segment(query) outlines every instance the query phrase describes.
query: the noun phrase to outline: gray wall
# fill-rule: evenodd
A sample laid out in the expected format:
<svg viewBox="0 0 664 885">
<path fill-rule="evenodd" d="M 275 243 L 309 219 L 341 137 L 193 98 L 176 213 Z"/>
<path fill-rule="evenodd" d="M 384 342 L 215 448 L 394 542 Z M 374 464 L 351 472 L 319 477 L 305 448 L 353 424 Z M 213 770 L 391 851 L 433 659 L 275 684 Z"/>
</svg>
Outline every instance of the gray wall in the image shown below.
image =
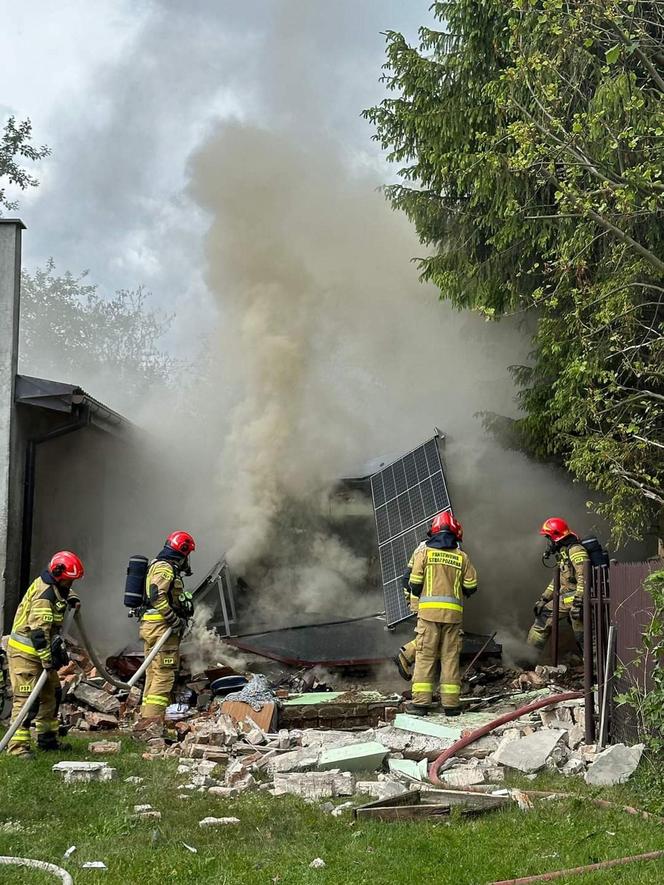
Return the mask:
<svg viewBox="0 0 664 885">
<path fill-rule="evenodd" d="M 17 368 L 20 295 L 21 237 L 24 226 L 20 221 L 0 218 L 0 626 L 11 617 L 18 593 L 18 575 L 20 552 L 20 533 L 22 514 L 23 469 L 14 401 L 14 387 Z"/>
</svg>

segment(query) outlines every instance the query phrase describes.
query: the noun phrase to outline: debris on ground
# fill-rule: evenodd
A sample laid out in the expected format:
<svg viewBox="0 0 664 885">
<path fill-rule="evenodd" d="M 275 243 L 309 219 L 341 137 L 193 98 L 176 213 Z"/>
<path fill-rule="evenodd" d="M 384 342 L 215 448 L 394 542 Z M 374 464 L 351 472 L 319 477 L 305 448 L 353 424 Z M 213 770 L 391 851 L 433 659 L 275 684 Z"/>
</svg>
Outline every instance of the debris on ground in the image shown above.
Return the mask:
<svg viewBox="0 0 664 885">
<path fill-rule="evenodd" d="M 166 733 L 145 734 L 144 759 L 177 758 L 176 796 L 184 801 L 201 792 L 225 801 L 252 790 L 268 790 L 273 796 L 296 795 L 308 801 L 327 803 L 329 813 L 338 816 L 368 798 L 374 810 L 361 813 L 387 819 L 444 816 L 454 802 L 482 811 L 515 801 L 524 811 L 533 805 L 523 792 L 501 789 L 507 770 L 521 771 L 529 780 L 547 768 L 568 777 L 583 777 L 591 785 L 623 783 L 637 768 L 643 747 L 612 746 L 599 753 L 596 745 L 586 745 L 584 703 L 579 699 L 555 703 L 495 729 L 464 748 L 440 767 L 439 776 L 444 790 L 431 790 L 428 765 L 465 735 L 526 704 L 579 687 L 580 667 L 538 666 L 531 671 L 510 670 L 493 661 L 480 661 L 465 682 L 461 716 L 451 720 L 438 711 L 422 718 L 402 712 L 404 697 L 354 687 L 338 692 L 313 669 L 269 678 L 260 674 L 240 674 L 227 667 L 184 675 L 169 714 Z M 140 687 L 124 693 L 100 677 L 82 649 L 70 645 L 71 662 L 59 672 L 64 692 L 63 723 L 79 731 L 132 730 L 140 702 Z M 113 779 L 116 770 L 101 762 L 62 762 L 53 767 L 69 784 Z M 99 740 L 87 745 L 95 757 L 118 753 L 121 742 Z M 140 664 L 140 656 L 113 658 L 123 679 Z M 134 817 L 158 820 L 160 813 L 149 806 L 136 805 Z M 200 826 L 221 826 L 240 822 L 233 818 L 206 818 Z M 217 683 L 236 679 L 237 691 L 220 690 Z M 409 798 L 414 790 L 420 796 L 433 792 L 425 801 Z M 142 777 L 125 778 L 127 783 L 141 785 Z M 334 806 L 331 800 L 350 799 Z"/>
<path fill-rule="evenodd" d="M 88 751 L 96 755 L 106 755 L 119 753 L 121 748 L 121 741 L 98 741 L 96 742 L 91 742 L 88 746 Z"/>
<path fill-rule="evenodd" d="M 316 869 L 321 869 L 326 867 L 326 864 L 324 860 L 320 858 L 316 858 L 309 864 L 309 868 Z"/>
<path fill-rule="evenodd" d="M 629 747 L 623 744 L 617 744 L 608 747 L 597 755 L 585 774 L 585 782 L 594 786 L 612 786 L 626 782 L 637 768 L 645 748 L 643 744 L 639 744 Z"/>
<path fill-rule="evenodd" d="M 235 817 L 223 817 L 219 818 L 211 817 L 207 817 L 199 821 L 199 827 L 204 828 L 223 826 L 236 825 L 240 824 L 240 820 Z"/>
<path fill-rule="evenodd" d="M 102 782 L 111 780 L 115 778 L 117 774 L 116 769 L 109 767 L 107 763 L 103 762 L 67 761 L 62 761 L 53 765 L 52 770 L 62 775 L 63 779 L 66 784 L 78 783 L 90 783 L 96 781 Z"/>
</svg>

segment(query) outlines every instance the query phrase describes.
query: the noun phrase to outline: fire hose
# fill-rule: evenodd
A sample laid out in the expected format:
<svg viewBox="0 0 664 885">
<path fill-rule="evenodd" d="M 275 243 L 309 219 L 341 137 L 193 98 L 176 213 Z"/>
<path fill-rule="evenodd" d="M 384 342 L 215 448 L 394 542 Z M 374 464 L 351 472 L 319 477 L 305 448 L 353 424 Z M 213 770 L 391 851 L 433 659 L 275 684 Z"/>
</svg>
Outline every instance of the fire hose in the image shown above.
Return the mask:
<svg viewBox="0 0 664 885">
<path fill-rule="evenodd" d="M 125 691 L 133 687 L 143 675 L 155 657 L 172 634 L 173 630 L 169 628 L 157 642 L 137 671 L 127 682 L 123 682 L 108 672 L 103 663 L 95 651 L 90 641 L 84 626 L 80 610 L 76 610 L 75 621 L 85 649 L 97 671 L 104 679 L 117 688 Z"/>
<path fill-rule="evenodd" d="M 47 862 L 25 858 L 6 856 L 0 856 L 0 865 L 10 865 L 23 867 L 40 870 L 53 875 L 59 877 L 64 885 L 73 885 L 73 880 L 70 874 L 65 870 L 53 864 Z"/>
<path fill-rule="evenodd" d="M 122 690 L 127 690 L 127 684 L 123 682 L 107 671 L 103 663 L 91 643 L 83 622 L 80 609 L 77 609 L 74 619 L 84 647 L 98 674 L 102 676 L 109 683 Z"/>
<path fill-rule="evenodd" d="M 108 672 L 95 651 L 84 627 L 80 611 L 77 609 L 75 617 L 76 624 L 85 648 L 98 673 L 106 680 L 118 688 L 125 691 L 133 687 L 144 674 L 149 666 L 173 632 L 173 628 L 168 628 L 165 633 L 161 636 L 136 672 L 127 682 L 123 682 Z"/>
<path fill-rule="evenodd" d="M 542 708 L 566 701 L 583 698 L 584 692 L 568 692 L 547 697 L 512 711 L 473 731 L 461 738 L 439 755 L 431 765 L 428 772 L 430 781 L 437 786 L 441 787 L 445 786 L 439 777 L 439 772 L 442 765 L 459 751 L 480 738 L 492 732 L 495 728 Z"/>
</svg>

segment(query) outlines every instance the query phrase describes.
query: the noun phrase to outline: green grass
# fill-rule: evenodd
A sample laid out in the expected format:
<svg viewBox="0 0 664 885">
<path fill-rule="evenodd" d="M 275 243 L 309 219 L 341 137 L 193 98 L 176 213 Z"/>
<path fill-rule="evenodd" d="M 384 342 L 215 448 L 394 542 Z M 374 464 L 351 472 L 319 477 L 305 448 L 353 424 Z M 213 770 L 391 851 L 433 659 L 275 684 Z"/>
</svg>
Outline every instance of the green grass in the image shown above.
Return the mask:
<svg viewBox="0 0 664 885">
<path fill-rule="evenodd" d="M 615 811 L 602 811 L 580 800 L 538 803 L 534 812 L 524 813 L 515 808 L 468 820 L 454 815 L 450 823 L 357 823 L 347 814 L 338 819 L 292 797 L 275 798 L 260 792 L 227 801 L 196 793 L 188 801 L 175 798 L 183 779 L 175 774 L 176 760 L 142 761 L 139 746 L 124 738 L 122 753 L 107 760 L 118 769 L 117 781 L 66 787 L 50 766 L 60 758 L 87 758 L 87 740 L 72 739 L 76 749 L 65 756 L 44 753 L 30 763 L 4 756 L 0 760 L 0 854 L 23 856 L 49 861 L 68 868 L 76 884 L 135 885 L 262 883 L 366 883 L 392 885 L 480 885 L 495 880 L 543 872 L 664 848 L 664 826 Z M 525 788 L 571 790 L 629 804 L 657 800 L 652 794 L 652 774 L 646 769 L 633 784 L 593 794 L 580 780 L 544 775 L 534 782 L 513 780 Z M 664 881 L 664 860 L 558 881 L 618 885 L 644 885 Z M 21 885 L 56 882 L 48 875 L 0 866 L 0 882 Z M 241 827 L 201 830 L 197 822 L 206 815 L 240 817 Z M 149 803 L 162 812 L 161 822 L 135 822 L 131 817 L 133 804 Z M 81 870 L 82 862 L 101 859 L 109 869 L 104 872 Z M 325 859 L 326 869 L 312 871 L 308 865 L 316 856 Z M 130 774 L 146 778 L 140 787 L 122 782 Z M 18 822 L 20 832 L 6 832 L 6 821 Z M 67 862 L 61 858 L 71 844 L 78 849 Z M 195 847 L 199 853 L 191 854 L 182 843 Z"/>
</svg>

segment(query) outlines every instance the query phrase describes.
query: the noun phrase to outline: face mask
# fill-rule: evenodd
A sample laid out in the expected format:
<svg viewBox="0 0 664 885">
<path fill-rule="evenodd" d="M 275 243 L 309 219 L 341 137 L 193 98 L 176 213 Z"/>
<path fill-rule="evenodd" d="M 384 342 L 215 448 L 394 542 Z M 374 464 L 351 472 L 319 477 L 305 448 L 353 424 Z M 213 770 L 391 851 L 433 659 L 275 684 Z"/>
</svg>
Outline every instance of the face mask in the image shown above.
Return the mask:
<svg viewBox="0 0 664 885">
<path fill-rule="evenodd" d="M 554 569 L 558 561 L 558 546 L 551 538 L 547 537 L 547 545 L 542 557 L 542 562 L 545 567 Z"/>
</svg>

